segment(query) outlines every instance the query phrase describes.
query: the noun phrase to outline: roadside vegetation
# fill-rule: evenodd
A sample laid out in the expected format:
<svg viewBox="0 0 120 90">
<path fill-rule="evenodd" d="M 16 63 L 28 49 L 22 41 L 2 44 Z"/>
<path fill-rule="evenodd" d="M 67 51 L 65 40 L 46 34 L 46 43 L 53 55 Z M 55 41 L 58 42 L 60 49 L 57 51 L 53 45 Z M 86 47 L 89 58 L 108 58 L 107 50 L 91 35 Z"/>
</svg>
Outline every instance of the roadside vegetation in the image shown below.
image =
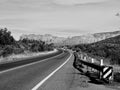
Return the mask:
<svg viewBox="0 0 120 90">
<path fill-rule="evenodd" d="M 120 81 L 120 35 L 115 37 L 114 37 L 103 40 L 95 43 L 89 44 L 82 44 L 71 46 L 70 46 L 67 48 L 73 49 L 73 50 L 78 52 L 81 51 L 93 56 L 94 57 L 99 60 L 100 58 L 104 59 L 104 62 L 108 62 L 105 64 L 111 64 L 113 66 L 114 72 L 113 77 L 114 81 L 111 85 L 113 84 L 115 87 L 115 85 L 119 85 Z"/>
<path fill-rule="evenodd" d="M 89 44 L 81 44 L 73 46 L 70 47 L 74 50 L 78 50 L 76 51 L 82 50 L 84 52 L 89 53 L 95 56 L 97 56 L 103 58 L 108 58 L 110 63 L 113 64 L 115 64 L 120 65 L 120 35 L 112 38 L 111 38 L 100 41 L 95 43 Z"/>
<path fill-rule="evenodd" d="M 31 52 L 29 53 L 33 52 L 37 52 L 48 51 L 53 50 L 54 46 L 51 42 L 51 44 L 48 44 L 43 41 L 39 40 L 40 41 L 34 40 L 30 40 L 26 38 L 25 39 L 16 41 L 13 36 L 12 37 L 10 30 L 9 32 L 7 28 L 3 28 L 5 29 L 0 29 L 0 57 L 4 57 L 8 56 L 12 54 L 17 54 L 26 53 L 27 51 L 27 53 Z"/>
</svg>

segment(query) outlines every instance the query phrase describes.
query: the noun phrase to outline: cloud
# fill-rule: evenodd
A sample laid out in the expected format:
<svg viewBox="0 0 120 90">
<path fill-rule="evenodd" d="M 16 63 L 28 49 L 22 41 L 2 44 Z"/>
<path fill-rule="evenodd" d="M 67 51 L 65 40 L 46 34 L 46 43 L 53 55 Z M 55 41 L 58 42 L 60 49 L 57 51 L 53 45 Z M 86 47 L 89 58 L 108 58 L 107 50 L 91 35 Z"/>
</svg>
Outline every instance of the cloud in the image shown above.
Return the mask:
<svg viewBox="0 0 120 90">
<path fill-rule="evenodd" d="M 70 5 L 83 4 L 94 3 L 98 3 L 108 1 L 106 0 L 55 0 L 53 1 L 57 4 L 64 5 Z"/>
</svg>

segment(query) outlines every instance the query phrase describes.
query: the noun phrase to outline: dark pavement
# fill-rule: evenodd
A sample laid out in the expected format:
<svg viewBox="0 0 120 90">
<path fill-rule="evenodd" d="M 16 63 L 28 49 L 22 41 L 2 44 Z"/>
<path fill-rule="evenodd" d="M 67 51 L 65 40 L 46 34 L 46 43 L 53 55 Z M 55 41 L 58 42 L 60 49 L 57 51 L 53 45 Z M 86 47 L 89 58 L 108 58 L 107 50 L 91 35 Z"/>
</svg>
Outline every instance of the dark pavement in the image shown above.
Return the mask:
<svg viewBox="0 0 120 90">
<path fill-rule="evenodd" d="M 60 53 L 48 56 L 43 56 L 42 58 L 40 57 L 30 59 L 30 60 L 31 61 L 27 63 L 33 63 L 35 64 L 26 65 L 25 67 L 26 62 L 26 59 L 25 61 L 23 60 L 25 63 L 21 62 L 23 63 L 21 64 L 21 63 L 16 65 L 16 64 L 6 68 L 6 65 L 4 68 L 0 69 L 2 71 L 6 70 L 6 69 L 22 65 L 23 64 L 25 66 L 20 68 L 19 68 L 8 71 L 8 69 L 6 72 L 0 73 L 0 90 L 30 90 L 42 80 L 58 67 L 67 60 L 70 55 L 71 54 L 67 51 L 62 52 L 64 53 Z M 38 63 L 34 63 L 35 60 Z M 57 57 L 55 57 L 52 56 L 56 56 Z M 29 60 L 29 59 L 27 60 L 28 62 Z M 53 58 L 52 58 L 50 57 L 54 57 Z"/>
</svg>

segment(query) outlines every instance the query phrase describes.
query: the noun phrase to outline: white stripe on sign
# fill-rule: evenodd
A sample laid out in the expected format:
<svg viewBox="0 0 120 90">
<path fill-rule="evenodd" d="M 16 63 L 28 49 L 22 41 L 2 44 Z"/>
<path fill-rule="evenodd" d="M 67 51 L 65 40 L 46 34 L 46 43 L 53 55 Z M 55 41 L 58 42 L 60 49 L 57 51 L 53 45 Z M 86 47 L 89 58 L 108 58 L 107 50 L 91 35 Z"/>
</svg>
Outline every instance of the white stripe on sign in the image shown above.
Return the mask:
<svg viewBox="0 0 120 90">
<path fill-rule="evenodd" d="M 103 69 L 103 73 L 104 72 L 110 67 L 106 67 Z"/>
<path fill-rule="evenodd" d="M 111 73 L 112 73 L 112 70 L 111 69 L 102 77 L 105 78 Z"/>
<path fill-rule="evenodd" d="M 44 83 L 52 76 L 60 69 L 69 61 L 72 56 L 72 53 L 69 58 L 61 65 L 50 74 L 45 78 L 41 81 L 35 86 L 30 90 L 36 90 Z"/>
<path fill-rule="evenodd" d="M 112 80 L 112 76 L 110 76 L 109 79 Z"/>
</svg>

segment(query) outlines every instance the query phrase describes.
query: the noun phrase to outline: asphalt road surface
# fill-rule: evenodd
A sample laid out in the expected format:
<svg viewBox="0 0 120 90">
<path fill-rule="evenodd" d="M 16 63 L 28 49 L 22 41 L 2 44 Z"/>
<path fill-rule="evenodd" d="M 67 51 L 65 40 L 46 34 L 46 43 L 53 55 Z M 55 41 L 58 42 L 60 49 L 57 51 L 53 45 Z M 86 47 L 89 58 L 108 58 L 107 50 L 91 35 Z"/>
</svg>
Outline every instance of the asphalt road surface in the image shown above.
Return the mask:
<svg viewBox="0 0 120 90">
<path fill-rule="evenodd" d="M 63 64 L 70 58 L 70 52 L 66 51 L 61 51 L 63 52 L 57 52 L 57 54 L 54 54 L 56 53 L 47 56 L 39 57 L 34 58 L 20 61 L 11 63 L 3 64 L 5 65 L 0 65 L 0 90 L 38 90 L 34 88 L 37 86 L 35 85 L 37 85 L 42 81 L 54 71 L 57 69 Z M 46 81 L 47 83 L 47 80 Z"/>
</svg>

